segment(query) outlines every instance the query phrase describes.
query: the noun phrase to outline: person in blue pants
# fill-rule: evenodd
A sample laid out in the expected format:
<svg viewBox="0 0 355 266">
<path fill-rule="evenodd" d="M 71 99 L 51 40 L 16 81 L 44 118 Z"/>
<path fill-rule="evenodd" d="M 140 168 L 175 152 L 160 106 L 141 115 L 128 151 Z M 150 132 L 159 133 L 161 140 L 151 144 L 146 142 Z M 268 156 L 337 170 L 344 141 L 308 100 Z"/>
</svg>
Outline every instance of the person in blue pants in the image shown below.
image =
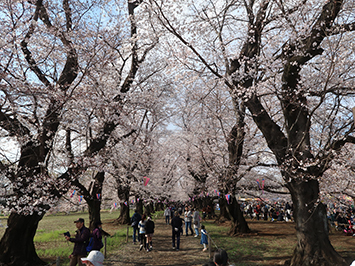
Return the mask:
<svg viewBox="0 0 355 266">
<path fill-rule="evenodd" d="M 138 212 L 138 210 L 135 210 L 135 213 L 132 215 L 131 220 L 131 225 L 133 229 L 133 242 L 135 245 L 136 241 L 136 235 L 138 232 L 138 242 L 140 241 L 140 237 L 138 229 L 139 220 L 140 221 L 142 217 L 141 216 Z"/>
</svg>

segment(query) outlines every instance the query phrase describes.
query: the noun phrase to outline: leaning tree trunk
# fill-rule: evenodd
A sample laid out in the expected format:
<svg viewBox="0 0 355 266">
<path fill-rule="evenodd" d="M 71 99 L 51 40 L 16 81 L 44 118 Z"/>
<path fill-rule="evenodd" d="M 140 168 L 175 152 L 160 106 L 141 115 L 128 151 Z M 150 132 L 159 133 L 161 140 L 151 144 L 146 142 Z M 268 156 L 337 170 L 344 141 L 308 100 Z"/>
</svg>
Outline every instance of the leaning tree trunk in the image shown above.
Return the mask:
<svg viewBox="0 0 355 266">
<path fill-rule="evenodd" d="M 10 214 L 7 224 L 8 226 L 1 240 L 0 245 L 0 265 L 13 266 L 30 266 L 47 265 L 38 256 L 35 250 L 33 239 L 36 233 L 39 221 L 42 219 L 44 214 L 38 215 L 40 214 L 35 213 L 31 215 L 22 215 L 14 213 Z"/>
<path fill-rule="evenodd" d="M 219 200 L 220 213 L 217 220 L 220 222 L 223 222 L 227 220 L 231 220 L 231 218 L 227 209 L 227 201 L 224 197 L 220 197 Z"/>
<path fill-rule="evenodd" d="M 250 233 L 250 229 L 244 217 L 239 204 L 235 196 L 231 196 L 229 204 L 227 204 L 228 211 L 232 219 L 232 223 L 231 228 L 228 234 L 233 236 L 239 234 L 246 233 Z"/>
<path fill-rule="evenodd" d="M 306 182 L 303 180 L 295 180 L 295 179 L 287 184 L 291 194 L 294 206 L 294 218 L 296 225 L 297 246 L 296 247 L 291 262 L 291 266 L 343 266 L 347 265 L 344 260 L 334 249 L 329 240 L 328 229 L 328 225 L 326 213 L 326 206 L 318 201 L 319 199 L 319 184 L 317 180 L 310 180 Z"/>
</svg>

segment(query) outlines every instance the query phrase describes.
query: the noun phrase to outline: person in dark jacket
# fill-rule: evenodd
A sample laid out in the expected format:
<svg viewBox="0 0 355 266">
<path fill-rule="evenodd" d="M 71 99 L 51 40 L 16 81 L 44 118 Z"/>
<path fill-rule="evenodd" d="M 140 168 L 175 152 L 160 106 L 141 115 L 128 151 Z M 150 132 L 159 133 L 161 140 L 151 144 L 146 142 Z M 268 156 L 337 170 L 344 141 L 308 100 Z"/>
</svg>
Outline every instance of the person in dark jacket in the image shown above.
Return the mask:
<svg viewBox="0 0 355 266">
<path fill-rule="evenodd" d="M 133 242 L 135 245 L 136 241 L 136 234 L 138 234 L 138 241 L 140 241 L 140 238 L 138 226 L 139 223 L 142 218 L 140 214 L 139 215 L 138 210 L 135 210 L 135 213 L 132 215 L 131 220 L 131 225 L 133 229 Z"/>
<path fill-rule="evenodd" d="M 103 247 L 102 236 L 102 223 L 103 222 L 99 221 L 95 223 L 95 227 L 93 231 L 91 236 L 93 237 L 93 243 L 92 250 L 101 251 L 99 250 Z"/>
<path fill-rule="evenodd" d="M 176 239 L 176 250 L 178 251 L 180 247 L 180 236 L 182 229 L 182 224 L 184 220 L 181 218 L 178 212 L 175 212 L 174 218 L 171 220 L 172 232 L 172 246 L 174 250 L 175 248 L 175 237 Z"/>
<path fill-rule="evenodd" d="M 151 251 L 153 247 L 152 246 L 152 238 L 154 231 L 155 225 L 150 216 L 147 219 L 146 226 L 145 224 L 146 232 L 146 236 L 147 240 L 146 244 L 147 252 Z"/>
<path fill-rule="evenodd" d="M 75 238 L 71 238 L 70 236 L 66 235 L 65 236 L 66 240 L 76 244 L 74 244 L 73 253 L 69 256 L 70 260 L 70 266 L 77 266 L 75 265 L 83 266 L 81 259 L 82 258 L 86 257 L 87 254 L 86 247 L 89 241 L 90 233 L 89 229 L 85 227 L 83 218 L 79 218 L 79 219 L 73 222 L 76 224 L 77 229 Z"/>
</svg>

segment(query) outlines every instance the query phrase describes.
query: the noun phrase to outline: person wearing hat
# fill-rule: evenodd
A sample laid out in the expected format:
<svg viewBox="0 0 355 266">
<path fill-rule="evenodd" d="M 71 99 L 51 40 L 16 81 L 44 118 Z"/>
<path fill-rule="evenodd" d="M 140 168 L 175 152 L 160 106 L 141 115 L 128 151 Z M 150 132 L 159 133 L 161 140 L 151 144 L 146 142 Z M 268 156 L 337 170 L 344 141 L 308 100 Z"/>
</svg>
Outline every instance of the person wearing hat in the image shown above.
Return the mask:
<svg viewBox="0 0 355 266">
<path fill-rule="evenodd" d="M 81 260 L 85 265 L 92 266 L 102 266 L 103 264 L 104 259 L 104 255 L 99 251 L 94 250 L 89 253 L 89 255 L 85 258 L 81 258 Z"/>
<path fill-rule="evenodd" d="M 86 251 L 86 247 L 88 243 L 90 235 L 90 233 L 89 229 L 85 227 L 83 218 L 80 218 L 73 222 L 77 225 L 76 226 L 77 229 L 75 238 L 71 238 L 70 236 L 66 235 L 65 236 L 66 240 L 70 242 L 74 243 L 73 253 L 69 256 L 70 260 L 70 266 L 74 266 L 78 265 L 81 266 L 83 265 L 81 259 L 82 258 L 86 257 L 87 253 Z"/>
</svg>

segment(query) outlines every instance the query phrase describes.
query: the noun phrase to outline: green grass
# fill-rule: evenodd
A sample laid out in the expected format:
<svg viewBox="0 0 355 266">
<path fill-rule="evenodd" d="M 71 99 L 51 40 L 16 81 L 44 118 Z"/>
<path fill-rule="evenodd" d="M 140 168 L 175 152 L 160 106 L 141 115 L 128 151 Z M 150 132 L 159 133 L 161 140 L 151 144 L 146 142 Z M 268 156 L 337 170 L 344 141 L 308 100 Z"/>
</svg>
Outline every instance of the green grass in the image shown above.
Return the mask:
<svg viewBox="0 0 355 266">
<path fill-rule="evenodd" d="M 221 226 L 211 220 L 203 223 L 212 240 L 211 247 L 214 248 L 218 247 L 227 250 L 230 261 L 236 266 L 242 266 L 259 265 L 254 263 L 254 261 L 265 261 L 278 256 L 291 255 L 295 247 L 294 243 L 290 246 L 290 240 L 282 237 L 269 237 L 265 238 L 254 235 L 242 237 L 229 237 L 228 233 L 231 227 L 227 226 Z"/>
<path fill-rule="evenodd" d="M 76 220 L 80 217 L 85 219 L 86 225 L 88 225 L 89 220 L 89 216 L 87 212 L 81 212 L 77 213 L 73 213 L 68 215 L 61 214 L 45 216 L 40 222 L 34 238 L 37 254 L 43 259 L 49 262 L 54 261 L 59 255 L 61 258 L 62 265 L 66 265 L 69 261 L 68 257 L 73 250 L 74 244 L 66 241 L 62 233 L 69 231 L 73 237 L 75 234 L 76 228 L 74 222 Z M 114 219 L 119 218 L 119 211 L 115 211 L 111 213 L 108 211 L 101 211 L 101 219 L 104 224 L 103 229 L 112 235 L 106 239 L 107 243 L 107 248 L 106 250 L 108 254 L 112 251 L 117 249 L 121 244 L 125 242 L 126 236 L 126 225 L 110 227 L 109 229 L 105 229 L 105 224 L 110 225 Z M 0 221 L 2 225 L 6 225 L 7 217 L 1 217 Z M 0 228 L 0 238 L 4 233 L 6 228 Z"/>
</svg>

